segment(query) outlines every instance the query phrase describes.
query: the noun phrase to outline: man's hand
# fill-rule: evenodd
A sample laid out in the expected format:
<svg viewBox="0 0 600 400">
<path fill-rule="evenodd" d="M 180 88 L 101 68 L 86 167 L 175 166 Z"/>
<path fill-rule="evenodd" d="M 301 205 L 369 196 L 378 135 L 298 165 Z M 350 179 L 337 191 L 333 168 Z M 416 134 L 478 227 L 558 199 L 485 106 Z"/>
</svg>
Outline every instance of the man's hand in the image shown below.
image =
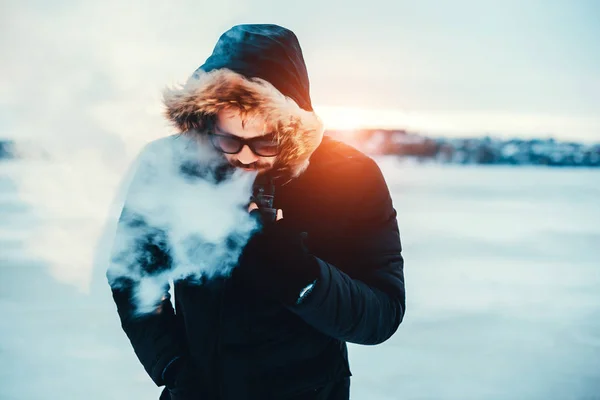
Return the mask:
<svg viewBox="0 0 600 400">
<path fill-rule="evenodd" d="M 306 233 L 295 231 L 283 217 L 283 211 L 278 209 L 276 222 L 264 226 L 251 237 L 243 250 L 239 260 L 239 265 L 234 272 L 247 284 L 259 293 L 288 305 L 295 304 L 302 289 L 317 279 L 319 275 L 318 263 L 305 246 Z M 248 208 L 248 212 L 255 215 L 260 224 L 259 210 L 256 204 L 251 203 Z"/>
<path fill-rule="evenodd" d="M 252 211 L 257 210 L 259 210 L 259 208 L 255 202 L 251 202 L 248 208 L 248 212 L 252 214 Z M 277 213 L 276 221 L 278 221 L 283 218 L 283 212 L 280 208 L 279 210 L 278 208 Z"/>
</svg>

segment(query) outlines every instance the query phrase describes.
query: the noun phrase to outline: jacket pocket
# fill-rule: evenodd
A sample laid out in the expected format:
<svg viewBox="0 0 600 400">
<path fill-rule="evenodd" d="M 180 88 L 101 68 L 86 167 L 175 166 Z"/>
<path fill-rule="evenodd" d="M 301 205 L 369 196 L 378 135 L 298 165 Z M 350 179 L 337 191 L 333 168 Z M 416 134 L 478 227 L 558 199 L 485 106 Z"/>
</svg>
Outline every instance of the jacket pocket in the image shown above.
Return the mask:
<svg viewBox="0 0 600 400">
<path fill-rule="evenodd" d="M 284 399 L 297 400 L 310 399 L 321 399 L 324 393 L 338 382 L 350 377 L 351 373 L 349 369 L 345 343 L 330 338 L 329 343 L 317 357 L 296 362 L 291 362 L 287 365 L 282 365 L 262 377 L 262 381 L 271 388 L 272 398 L 277 400 Z"/>
</svg>

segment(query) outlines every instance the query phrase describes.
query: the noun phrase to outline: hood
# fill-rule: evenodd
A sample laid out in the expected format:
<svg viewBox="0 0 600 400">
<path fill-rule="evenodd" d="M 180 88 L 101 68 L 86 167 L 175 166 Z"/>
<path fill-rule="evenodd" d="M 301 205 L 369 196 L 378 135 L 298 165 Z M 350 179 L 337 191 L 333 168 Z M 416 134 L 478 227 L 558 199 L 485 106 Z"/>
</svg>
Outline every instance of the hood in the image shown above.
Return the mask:
<svg viewBox="0 0 600 400">
<path fill-rule="evenodd" d="M 268 120 L 279 133 L 280 149 L 276 164 L 276 169 L 288 171 L 292 176 L 298 176 L 306 169 L 311 155 L 321 142 L 323 135 L 323 124 L 313 110 L 310 95 L 309 81 L 306 67 L 298 40 L 292 31 L 276 25 L 236 25 L 220 37 L 211 55 L 202 66 L 198 68 L 184 85 L 166 89 L 164 93 L 165 115 L 181 133 L 201 134 L 204 128 L 203 122 L 225 108 L 235 108 L 247 116 L 260 116 Z"/>
</svg>

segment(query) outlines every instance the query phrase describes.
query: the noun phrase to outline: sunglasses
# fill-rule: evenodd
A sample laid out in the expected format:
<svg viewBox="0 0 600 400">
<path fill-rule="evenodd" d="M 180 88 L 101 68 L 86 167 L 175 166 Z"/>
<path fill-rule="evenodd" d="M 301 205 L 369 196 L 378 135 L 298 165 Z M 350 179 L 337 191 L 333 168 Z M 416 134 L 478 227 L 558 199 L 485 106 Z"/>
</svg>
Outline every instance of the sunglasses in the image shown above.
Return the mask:
<svg viewBox="0 0 600 400">
<path fill-rule="evenodd" d="M 246 144 L 255 155 L 265 157 L 273 157 L 277 155 L 279 151 L 279 147 L 276 134 L 269 134 L 249 139 L 245 139 L 229 134 L 224 134 L 216 133 L 218 128 L 208 133 L 212 144 L 217 150 L 227 154 L 238 154 Z"/>
</svg>

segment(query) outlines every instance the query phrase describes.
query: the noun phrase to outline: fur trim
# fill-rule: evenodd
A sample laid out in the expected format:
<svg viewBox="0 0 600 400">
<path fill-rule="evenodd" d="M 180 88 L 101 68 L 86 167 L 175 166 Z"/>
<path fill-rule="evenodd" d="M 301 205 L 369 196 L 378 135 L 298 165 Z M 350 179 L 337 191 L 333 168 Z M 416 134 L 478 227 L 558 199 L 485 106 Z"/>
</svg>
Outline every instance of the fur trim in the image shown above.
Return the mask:
<svg viewBox="0 0 600 400">
<path fill-rule="evenodd" d="M 208 116 L 215 115 L 221 110 L 227 108 L 239 109 L 247 117 L 259 116 L 264 118 L 275 127 L 279 134 L 280 152 L 276 160 L 276 167 L 280 170 L 287 170 L 295 177 L 301 174 L 308 166 L 310 156 L 323 140 L 323 124 L 315 113 L 301 109 L 294 100 L 286 97 L 267 81 L 259 78 L 247 78 L 228 69 L 219 69 L 206 73 L 196 75 L 181 87 L 165 89 L 164 93 L 165 115 L 182 133 L 203 131 L 203 127 L 198 124 Z"/>
</svg>

